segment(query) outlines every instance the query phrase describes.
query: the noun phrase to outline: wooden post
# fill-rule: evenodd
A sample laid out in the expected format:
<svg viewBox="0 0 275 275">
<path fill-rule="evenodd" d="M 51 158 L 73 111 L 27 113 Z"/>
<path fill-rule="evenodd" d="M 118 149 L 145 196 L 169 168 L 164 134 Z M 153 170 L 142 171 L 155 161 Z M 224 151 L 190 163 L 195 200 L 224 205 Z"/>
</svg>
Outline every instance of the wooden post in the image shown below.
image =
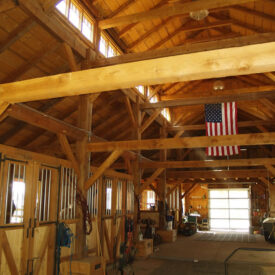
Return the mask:
<svg viewBox="0 0 275 275">
<path fill-rule="evenodd" d="M 116 227 L 117 219 L 116 212 L 117 196 L 117 192 L 118 178 L 114 178 L 113 180 L 112 187 L 112 200 L 111 213 L 112 217 L 111 232 L 111 241 L 110 239 L 112 252 L 110 256 L 110 257 L 112 261 L 115 260 L 114 256 L 114 247 L 115 243 Z"/>
<path fill-rule="evenodd" d="M 77 152 L 77 156 L 79 164 L 80 173 L 78 177 L 78 185 L 79 189 L 84 197 L 87 197 L 87 193 L 85 192 L 84 185 L 89 177 L 90 169 L 90 153 L 87 152 L 86 148 L 87 144 L 90 140 L 90 136 L 86 136 L 80 141 L 76 143 Z M 79 97 L 78 114 L 78 127 L 87 131 L 91 131 L 92 123 L 92 104 L 89 98 L 89 95 L 83 95 Z M 85 233 L 83 230 L 83 226 L 82 211 L 78 206 L 78 217 L 80 220 L 76 225 L 76 249 L 75 253 L 80 257 L 85 256 L 86 238 Z M 87 50 L 86 59 L 86 64 L 83 64 L 82 69 L 86 69 L 85 68 L 88 64 L 90 60 L 90 52 L 91 51 Z"/>
<path fill-rule="evenodd" d="M 182 218 L 183 206 L 181 197 L 182 195 L 182 184 L 180 184 L 179 187 L 179 207 L 180 205 L 179 210 L 179 224 L 183 223 L 182 222 Z"/>
<path fill-rule="evenodd" d="M 164 169 L 164 170 L 160 176 L 160 181 L 157 187 L 158 187 L 158 191 L 160 195 L 159 202 L 159 207 L 160 219 L 159 223 L 160 225 L 160 229 L 165 229 L 166 225 L 166 180 L 166 169 Z M 166 161 L 167 157 L 167 150 L 161 150 L 160 153 L 160 161 Z M 166 138 L 167 134 L 166 129 L 166 125 L 164 124 L 162 128 L 160 130 L 160 137 L 162 138 Z"/>
<path fill-rule="evenodd" d="M 133 163 L 133 173 L 134 181 L 133 179 L 135 193 L 134 206 L 134 240 L 138 240 L 138 233 L 137 229 L 139 221 L 139 206 L 141 193 L 140 195 L 139 192 L 141 185 L 141 180 L 140 159 L 140 151 L 137 151 L 137 155 L 136 158 Z M 137 127 L 135 130 L 135 134 L 137 139 L 140 140 L 141 138 L 141 119 L 140 102 L 140 98 L 141 97 L 137 96 L 136 101 L 136 109 L 135 111 L 137 119 Z"/>
</svg>

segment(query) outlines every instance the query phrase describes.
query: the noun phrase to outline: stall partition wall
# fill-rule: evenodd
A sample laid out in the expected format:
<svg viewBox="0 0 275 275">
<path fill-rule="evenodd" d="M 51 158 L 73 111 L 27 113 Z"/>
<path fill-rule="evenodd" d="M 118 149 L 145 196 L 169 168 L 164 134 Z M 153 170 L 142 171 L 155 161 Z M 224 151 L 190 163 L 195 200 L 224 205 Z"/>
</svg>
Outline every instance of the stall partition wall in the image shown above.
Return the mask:
<svg viewBox="0 0 275 275">
<path fill-rule="evenodd" d="M 48 156 L 17 149 L 8 146 L 0 145 L 1 158 L 0 167 L 0 262 L 0 274 L 28 274 L 54 274 L 55 258 L 55 245 L 56 223 L 64 221 L 71 229 L 75 236 L 71 248 L 61 248 L 61 262 L 68 260 L 74 254 L 76 231 L 76 225 L 78 221 L 79 208 L 76 203 L 76 195 L 77 177 L 69 161 L 58 159 Z M 111 260 L 118 255 L 119 246 L 124 239 L 124 224 L 126 217 L 132 217 L 134 204 L 134 188 L 131 176 L 125 174 L 113 172 L 107 172 L 88 190 L 87 197 L 88 206 L 92 216 L 93 226 L 92 232 L 87 238 L 87 246 L 83 248 L 89 253 L 93 253 L 98 255 L 103 254 L 105 258 Z"/>
</svg>

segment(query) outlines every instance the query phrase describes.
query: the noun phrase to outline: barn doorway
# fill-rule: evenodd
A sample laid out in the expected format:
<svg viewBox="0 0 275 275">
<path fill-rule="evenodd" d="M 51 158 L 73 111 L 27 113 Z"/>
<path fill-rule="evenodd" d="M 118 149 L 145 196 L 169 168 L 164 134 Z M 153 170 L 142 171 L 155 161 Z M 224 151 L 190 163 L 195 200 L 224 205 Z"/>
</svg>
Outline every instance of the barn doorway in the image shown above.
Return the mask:
<svg viewBox="0 0 275 275">
<path fill-rule="evenodd" d="M 234 188 L 230 189 L 213 189 L 209 190 L 209 208 L 210 230 L 216 231 L 219 230 L 230 231 L 236 231 L 249 232 L 250 222 L 250 193 L 248 188 L 235 189 Z"/>
</svg>

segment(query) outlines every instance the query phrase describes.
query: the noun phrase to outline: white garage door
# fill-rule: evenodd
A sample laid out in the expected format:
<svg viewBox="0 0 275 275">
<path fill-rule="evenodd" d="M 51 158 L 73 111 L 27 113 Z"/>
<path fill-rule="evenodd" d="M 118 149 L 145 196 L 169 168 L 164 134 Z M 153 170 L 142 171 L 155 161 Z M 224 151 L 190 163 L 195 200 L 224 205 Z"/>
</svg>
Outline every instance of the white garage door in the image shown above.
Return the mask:
<svg viewBox="0 0 275 275">
<path fill-rule="evenodd" d="M 213 189 L 209 191 L 209 208 L 210 230 L 224 230 L 249 231 L 250 221 L 250 208 L 249 189 Z"/>
</svg>

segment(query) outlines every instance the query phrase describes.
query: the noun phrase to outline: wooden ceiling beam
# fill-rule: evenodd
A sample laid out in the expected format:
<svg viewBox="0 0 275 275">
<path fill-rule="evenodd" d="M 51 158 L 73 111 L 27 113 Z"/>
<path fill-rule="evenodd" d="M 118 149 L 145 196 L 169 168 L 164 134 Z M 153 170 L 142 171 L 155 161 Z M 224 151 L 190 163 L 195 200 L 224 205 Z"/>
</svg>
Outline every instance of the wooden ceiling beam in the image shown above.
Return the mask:
<svg viewBox="0 0 275 275">
<path fill-rule="evenodd" d="M 36 54 L 29 60 L 26 63 L 19 67 L 14 71 L 10 74 L 5 77 L 2 81 L 2 83 L 5 83 L 14 81 L 18 79 L 25 73 L 33 67 L 37 66 L 38 63 L 46 57 L 46 56 L 55 51 L 59 48 L 60 44 L 55 42 L 55 43 L 48 45 L 47 44 L 47 48 L 44 48 Z"/>
<path fill-rule="evenodd" d="M 261 126 L 268 125 L 275 125 L 275 121 L 271 120 L 268 121 L 264 120 L 253 120 L 251 121 L 238 121 L 238 128 L 244 128 Z M 167 130 L 170 131 L 184 131 L 201 130 L 205 130 L 205 124 L 198 124 L 196 125 L 189 125 L 175 126 L 171 126 L 167 127 Z"/>
<path fill-rule="evenodd" d="M 198 1 L 194 1 L 183 3 L 176 2 L 163 7 L 154 9 L 150 11 L 143 12 L 114 18 L 102 20 L 99 21 L 99 27 L 102 29 L 106 29 L 128 24 L 157 19 L 173 16 L 185 14 L 189 14 L 190 12 L 198 10 L 205 9 L 211 10 L 211 9 L 227 7 L 238 4 L 241 4 L 251 2 L 256 2 L 249 0 L 229 0 L 225 1 L 221 0 L 200 0 Z"/>
<path fill-rule="evenodd" d="M 63 152 L 72 163 L 74 169 L 78 176 L 80 176 L 80 171 L 79 162 L 77 161 L 75 156 L 72 150 L 68 140 L 66 136 L 67 135 L 61 134 L 57 134 L 58 139 L 61 147 L 63 151 Z"/>
<path fill-rule="evenodd" d="M 124 97 L 126 108 L 128 112 L 132 125 L 135 128 L 137 128 L 137 123 L 136 118 L 134 114 L 133 110 L 129 97 L 125 95 Z"/>
<path fill-rule="evenodd" d="M 121 38 L 127 34 L 130 30 L 136 26 L 139 22 L 135 23 L 133 23 L 128 25 L 125 27 L 120 31 L 119 30 L 118 37 Z M 161 0 L 159 3 L 150 9 L 149 10 L 149 11 L 154 9 L 159 8 L 165 5 L 166 3 L 167 5 L 168 0 Z"/>
<path fill-rule="evenodd" d="M 163 161 L 165 162 L 157 161 L 151 161 L 149 162 L 143 161 L 140 163 L 140 167 L 143 168 L 164 168 L 168 169 L 185 168 L 207 168 L 212 167 L 210 168 L 219 167 L 237 167 L 256 166 L 275 165 L 275 158 L 252 158 L 250 159 L 237 159 L 223 160 L 219 160 L 185 161 Z"/>
<path fill-rule="evenodd" d="M 266 76 L 270 79 L 275 82 L 275 75 L 274 74 L 270 72 L 271 73 L 265 73 Z"/>
<path fill-rule="evenodd" d="M 0 53 L 1 53 L 7 49 L 12 45 L 25 34 L 31 30 L 36 24 L 32 18 L 28 18 L 23 22 L 9 34 L 7 38 L 0 44 Z"/>
<path fill-rule="evenodd" d="M 63 44 L 65 53 L 68 60 L 69 66 L 71 71 L 74 72 L 79 70 L 74 54 L 71 47 L 66 43 L 64 42 Z"/>
<path fill-rule="evenodd" d="M 61 0 L 39 0 L 40 4 L 45 12 L 47 12 L 52 11 L 55 7 L 55 5 Z"/>
<path fill-rule="evenodd" d="M 162 109 L 158 109 L 156 110 L 155 110 L 149 118 L 145 121 L 141 127 L 140 132 L 143 133 L 154 121 L 159 115 L 161 113 Z"/>
<path fill-rule="evenodd" d="M 187 81 L 247 74 L 269 72 L 275 70 L 275 42 L 240 47 L 228 48 L 197 53 L 187 54 L 147 60 L 143 61 L 92 69 L 64 74 L 39 78 L 6 84 L 0 84 L 0 100 L 10 103 L 22 102 L 85 94 L 97 93 L 105 91 L 109 91 L 134 87 L 138 85 L 153 85 L 171 82 Z M 188 66 L 178 66 L 178 64 L 188 64 Z"/>
<path fill-rule="evenodd" d="M 207 170 L 185 171 L 171 171 L 169 170 L 166 172 L 167 178 L 188 179 L 193 178 L 195 179 L 198 178 L 212 179 L 213 178 L 219 179 L 230 178 L 245 178 L 249 177 L 250 178 L 267 177 L 267 170 L 263 169 L 245 169 L 243 170 Z"/>
<path fill-rule="evenodd" d="M 85 182 L 84 186 L 85 190 L 88 190 L 95 182 L 112 164 L 113 163 L 122 155 L 123 151 L 121 150 L 115 150 L 115 151 L 110 154 L 110 155 L 102 164 L 94 173 L 91 178 L 90 178 Z"/>
<path fill-rule="evenodd" d="M 81 129 L 62 121 L 34 109 L 26 105 L 22 104 L 14 104 L 7 109 L 7 114 L 11 117 L 20 120 L 37 127 L 42 128 L 48 131 L 59 134 L 65 134 L 77 140 L 80 140 L 88 134 L 87 132 Z"/>
<path fill-rule="evenodd" d="M 140 43 L 144 42 L 146 38 L 147 38 L 152 34 L 159 31 L 162 28 L 171 21 L 174 20 L 174 17 L 170 17 L 166 19 L 161 21 L 161 23 L 153 27 L 153 28 L 146 32 L 137 39 L 130 44 L 128 45 L 128 49 L 131 50 L 138 46 Z"/>
<path fill-rule="evenodd" d="M 26 125 L 26 123 L 22 121 L 19 121 L 11 130 L 7 131 L 4 135 L 0 136 L 0 142 L 1 144 L 5 143 L 8 139 L 13 137 L 15 135 L 19 133 Z M 41 107 L 39 111 L 41 112 L 45 112 L 55 105 L 56 104 L 62 100 L 63 99 L 57 98 L 59 99 L 54 99 L 48 102 Z"/>
<path fill-rule="evenodd" d="M 61 42 L 66 42 L 70 46 L 77 52 L 78 52 L 81 57 L 86 58 L 86 50 L 89 46 L 85 42 L 75 35 L 75 33 L 71 30 L 70 26 L 67 26 L 60 21 L 58 11 L 56 11 L 52 14 L 47 14 L 37 0 L 25 0 L 23 1 L 19 1 L 19 6 L 29 15 L 33 18 L 40 24 L 44 27 L 56 38 Z M 96 52 L 92 49 L 91 58 L 94 59 L 97 53 Z"/>
<path fill-rule="evenodd" d="M 175 107 L 184 106 L 201 105 L 205 104 L 236 101 L 251 100 L 255 100 L 260 98 L 269 97 L 275 97 L 275 85 L 268 85 L 266 86 L 252 87 L 239 89 L 235 89 L 221 92 L 216 92 L 212 91 L 208 92 L 201 92 L 196 94 L 192 97 L 189 93 L 184 94 L 180 98 L 172 100 L 161 101 L 154 103 L 148 103 L 148 102 L 141 104 L 141 110 L 158 108 Z"/>
<path fill-rule="evenodd" d="M 135 0 L 128 0 L 121 5 L 115 10 L 113 11 L 109 14 L 108 13 L 108 18 L 112 18 L 114 17 L 125 10 L 125 9 L 130 8 L 128 7 L 137 1 Z"/>
<path fill-rule="evenodd" d="M 109 58 L 101 59 L 94 61 L 92 67 L 98 67 L 107 66 L 138 61 L 147 60 L 153 58 L 159 58 L 197 52 L 214 50 L 231 47 L 239 47 L 249 45 L 264 43 L 275 41 L 275 34 L 271 32 L 272 33 L 257 34 L 241 37 L 233 38 L 229 38 L 217 41 L 204 42 L 196 44 L 190 44 L 178 46 L 172 48 L 149 51 L 138 53 L 131 53 Z"/>
<path fill-rule="evenodd" d="M 164 170 L 164 168 L 157 168 L 151 176 L 143 183 L 139 189 L 140 190 L 137 190 L 136 194 L 140 194 L 147 188 L 148 188 L 149 185 L 153 183 L 154 179 L 155 181 L 156 179 Z"/>
<path fill-rule="evenodd" d="M 235 10 L 252 15 L 261 19 L 264 19 L 269 21 L 273 23 L 274 23 L 275 19 L 275 16 L 262 12 L 242 6 L 238 5 L 235 6 L 233 6 L 229 8 Z"/>
<path fill-rule="evenodd" d="M 89 143 L 87 146 L 87 150 L 91 152 L 104 152 L 116 150 L 120 149 L 123 150 L 160 150 L 167 149 L 190 148 L 202 148 L 214 146 L 229 146 L 240 145 L 238 146 L 247 145 L 271 145 L 275 144 L 275 135 L 274 131 L 269 133 L 244 134 L 221 136 L 217 136 L 211 137 L 207 136 L 191 137 L 178 138 L 156 139 L 135 140 L 121 141 L 108 142 L 98 143 Z"/>
<path fill-rule="evenodd" d="M 12 0 L 0 0 L 0 13 L 2 13 L 9 10 L 14 8 L 17 7 L 16 1 Z"/>
<path fill-rule="evenodd" d="M 217 22 L 205 23 L 195 24 L 191 24 L 191 26 L 190 27 L 190 22 L 192 22 L 192 20 L 189 20 L 182 25 L 178 28 L 174 30 L 171 34 L 168 34 L 165 38 L 161 40 L 150 48 L 149 51 L 152 50 L 157 49 L 168 41 L 170 41 L 174 37 L 182 32 L 189 32 L 206 30 L 208 29 L 221 27 L 223 26 L 227 26 L 232 24 L 232 20 L 231 19 L 229 20 L 225 20 Z M 194 37 L 190 36 L 192 37 L 187 37 L 185 43 L 187 43 L 193 41 Z M 193 39 L 190 41 L 188 40 Z M 194 35 L 197 36 L 197 34 Z"/>
</svg>

